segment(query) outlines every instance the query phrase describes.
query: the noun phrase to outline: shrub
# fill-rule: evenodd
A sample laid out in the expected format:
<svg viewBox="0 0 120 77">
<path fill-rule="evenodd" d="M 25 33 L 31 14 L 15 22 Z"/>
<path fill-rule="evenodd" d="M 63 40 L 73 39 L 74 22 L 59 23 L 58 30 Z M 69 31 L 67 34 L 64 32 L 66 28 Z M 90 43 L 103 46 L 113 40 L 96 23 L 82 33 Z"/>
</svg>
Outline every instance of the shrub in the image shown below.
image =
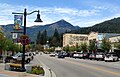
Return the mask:
<svg viewBox="0 0 120 77">
<path fill-rule="evenodd" d="M 38 66 L 33 66 L 32 69 L 31 74 L 33 74 L 40 75 L 40 74 L 44 75 L 44 71 L 42 67 Z"/>
</svg>

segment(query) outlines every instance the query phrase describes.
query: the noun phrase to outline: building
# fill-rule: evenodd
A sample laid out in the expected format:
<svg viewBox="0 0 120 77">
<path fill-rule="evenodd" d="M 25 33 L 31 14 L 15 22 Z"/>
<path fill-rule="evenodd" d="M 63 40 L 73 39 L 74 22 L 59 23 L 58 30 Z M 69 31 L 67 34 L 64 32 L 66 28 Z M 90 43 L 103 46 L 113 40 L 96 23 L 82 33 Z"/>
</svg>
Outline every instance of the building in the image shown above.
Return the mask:
<svg viewBox="0 0 120 77">
<path fill-rule="evenodd" d="M 83 42 L 86 42 L 89 46 L 89 42 L 92 40 L 96 41 L 97 48 L 100 49 L 101 47 L 101 45 L 103 38 L 107 38 L 111 43 L 116 42 L 118 42 L 117 39 L 120 39 L 120 34 L 112 33 L 104 33 L 92 32 L 88 34 L 73 34 L 67 33 L 63 35 L 63 47 L 68 46 L 66 45 L 70 46 L 74 46 L 79 45 Z M 112 46 L 113 48 L 113 45 Z"/>
<path fill-rule="evenodd" d="M 72 34 L 68 33 L 63 35 L 63 47 L 68 46 L 66 45 L 73 46 L 80 45 L 81 43 L 86 42 L 88 45 L 89 43 L 89 41 L 92 40 L 96 40 L 98 33 L 96 32 L 92 32 L 89 34 Z"/>
<path fill-rule="evenodd" d="M 120 35 L 118 36 L 114 36 L 109 38 L 109 42 L 110 41 L 112 46 L 112 50 L 117 49 L 114 45 L 115 44 L 119 42 L 120 42 Z"/>
</svg>

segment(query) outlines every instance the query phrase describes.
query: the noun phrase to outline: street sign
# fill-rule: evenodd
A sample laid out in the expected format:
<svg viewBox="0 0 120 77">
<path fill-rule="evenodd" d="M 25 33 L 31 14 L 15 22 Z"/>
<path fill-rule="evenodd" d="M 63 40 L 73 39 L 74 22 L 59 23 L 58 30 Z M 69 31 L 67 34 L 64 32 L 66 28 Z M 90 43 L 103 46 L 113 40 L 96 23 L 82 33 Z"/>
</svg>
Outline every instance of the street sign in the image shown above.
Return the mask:
<svg viewBox="0 0 120 77">
<path fill-rule="evenodd" d="M 13 33 L 13 37 L 11 38 L 16 39 L 17 39 L 17 33 Z"/>
</svg>

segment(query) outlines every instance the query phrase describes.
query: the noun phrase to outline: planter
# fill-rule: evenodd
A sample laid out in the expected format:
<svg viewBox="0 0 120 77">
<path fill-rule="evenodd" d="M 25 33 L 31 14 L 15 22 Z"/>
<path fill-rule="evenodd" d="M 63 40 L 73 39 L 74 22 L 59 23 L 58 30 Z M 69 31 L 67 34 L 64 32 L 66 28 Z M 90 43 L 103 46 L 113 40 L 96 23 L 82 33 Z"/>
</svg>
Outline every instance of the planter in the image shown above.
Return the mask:
<svg viewBox="0 0 120 77">
<path fill-rule="evenodd" d="M 45 72 L 44 71 L 42 67 L 38 66 L 32 66 L 32 68 L 31 72 L 29 72 L 27 73 L 38 75 L 42 75 L 43 76 Z"/>
</svg>

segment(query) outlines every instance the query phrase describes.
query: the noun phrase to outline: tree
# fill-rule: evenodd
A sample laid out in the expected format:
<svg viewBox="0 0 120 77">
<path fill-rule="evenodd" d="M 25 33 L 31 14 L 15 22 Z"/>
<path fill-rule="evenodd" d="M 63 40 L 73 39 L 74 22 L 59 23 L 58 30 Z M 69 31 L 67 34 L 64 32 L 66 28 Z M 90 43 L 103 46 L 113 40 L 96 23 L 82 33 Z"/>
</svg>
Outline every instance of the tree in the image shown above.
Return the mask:
<svg viewBox="0 0 120 77">
<path fill-rule="evenodd" d="M 82 42 L 80 45 L 80 47 L 81 51 L 86 52 L 88 48 L 87 43 L 86 42 Z"/>
<path fill-rule="evenodd" d="M 93 52 L 94 51 L 97 49 L 96 42 L 95 40 L 91 40 L 89 43 L 89 50 Z"/>
<path fill-rule="evenodd" d="M 56 47 L 61 46 L 60 41 L 60 37 L 59 33 L 57 29 L 56 28 L 53 36 L 50 42 L 50 46 L 55 46 Z"/>
<path fill-rule="evenodd" d="M 0 39 L 0 54 L 1 56 L 4 49 L 5 51 L 6 46 L 6 42 L 5 44 L 6 40 L 4 39 Z"/>
<path fill-rule="evenodd" d="M 15 52 L 19 50 L 19 47 L 10 40 L 6 40 L 5 44 L 6 42 L 5 46 L 6 44 L 6 46 L 5 50 L 10 51 L 12 51 L 12 54 L 13 56 Z"/>
<path fill-rule="evenodd" d="M 0 28 L 0 55 L 2 55 L 2 51 L 5 50 L 5 45 L 6 47 L 5 41 L 6 43 L 6 37 L 5 36 L 2 28 Z"/>
<path fill-rule="evenodd" d="M 70 48 L 69 46 L 69 51 L 73 52 L 76 51 L 76 47 L 75 46 L 71 46 Z"/>
<path fill-rule="evenodd" d="M 102 40 L 101 49 L 105 51 L 105 52 L 109 52 L 109 51 L 111 48 L 111 44 L 109 40 L 105 38 Z"/>
<path fill-rule="evenodd" d="M 40 44 L 40 39 L 41 35 L 40 30 L 37 35 L 36 44 Z"/>
<path fill-rule="evenodd" d="M 47 42 L 47 33 L 46 28 L 43 33 L 43 42 L 44 40 L 43 44 L 45 45 Z"/>
<path fill-rule="evenodd" d="M 50 52 L 54 52 L 55 50 L 55 48 L 50 48 L 45 51 L 48 51 L 50 54 Z"/>
<path fill-rule="evenodd" d="M 63 46 L 63 50 L 68 52 L 69 50 L 69 45 L 68 45 L 64 47 Z"/>
<path fill-rule="evenodd" d="M 114 44 L 115 47 L 120 50 L 120 39 L 118 39 L 118 42 Z"/>
<path fill-rule="evenodd" d="M 43 45 L 39 44 L 38 43 L 35 47 L 35 50 L 42 51 L 44 51 L 44 49 Z"/>
<path fill-rule="evenodd" d="M 40 43 L 41 45 L 45 45 L 47 41 L 47 33 L 46 28 L 42 33 L 40 39 Z"/>
<path fill-rule="evenodd" d="M 26 45 L 26 46 L 25 50 L 29 52 L 30 50 L 31 48 L 32 50 L 32 46 L 33 45 L 30 44 Z"/>
<path fill-rule="evenodd" d="M 77 42 L 76 44 L 76 50 L 74 51 L 80 52 L 81 50 L 79 45 L 78 44 Z"/>
</svg>

